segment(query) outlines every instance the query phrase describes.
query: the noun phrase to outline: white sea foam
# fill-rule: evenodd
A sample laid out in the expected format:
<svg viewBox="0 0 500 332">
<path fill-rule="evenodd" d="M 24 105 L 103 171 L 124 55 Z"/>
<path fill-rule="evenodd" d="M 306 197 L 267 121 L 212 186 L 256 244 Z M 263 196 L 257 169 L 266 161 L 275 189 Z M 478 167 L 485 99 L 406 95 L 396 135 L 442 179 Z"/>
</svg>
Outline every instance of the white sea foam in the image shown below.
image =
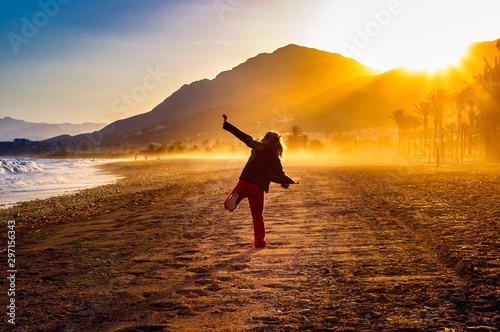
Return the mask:
<svg viewBox="0 0 500 332">
<path fill-rule="evenodd" d="M 107 173 L 100 172 L 95 166 L 110 161 L 105 161 L 89 159 L 69 159 L 65 160 L 53 159 L 0 159 L 0 206 L 6 207 L 9 204 L 22 201 L 59 195 L 69 191 L 87 188 L 114 181 L 115 177 Z"/>
</svg>

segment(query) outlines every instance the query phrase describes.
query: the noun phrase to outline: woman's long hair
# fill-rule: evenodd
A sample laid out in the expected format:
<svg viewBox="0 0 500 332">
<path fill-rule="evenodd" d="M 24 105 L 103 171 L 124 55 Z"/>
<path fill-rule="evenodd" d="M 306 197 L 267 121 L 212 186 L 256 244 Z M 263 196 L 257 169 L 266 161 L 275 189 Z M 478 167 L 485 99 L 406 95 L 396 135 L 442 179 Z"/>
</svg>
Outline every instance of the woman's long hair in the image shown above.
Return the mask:
<svg viewBox="0 0 500 332">
<path fill-rule="evenodd" d="M 279 133 L 272 131 L 268 131 L 262 139 L 261 142 L 263 144 L 274 153 L 283 161 L 285 157 L 285 153 L 287 148 L 282 139 L 282 137 Z"/>
</svg>

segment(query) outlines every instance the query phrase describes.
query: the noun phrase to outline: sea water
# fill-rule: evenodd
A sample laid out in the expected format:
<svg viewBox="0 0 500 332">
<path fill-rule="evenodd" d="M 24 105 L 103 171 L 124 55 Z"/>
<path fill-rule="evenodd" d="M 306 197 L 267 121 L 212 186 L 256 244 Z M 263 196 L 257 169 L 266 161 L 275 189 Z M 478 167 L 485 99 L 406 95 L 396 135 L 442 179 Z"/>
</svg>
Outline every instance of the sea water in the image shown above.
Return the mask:
<svg viewBox="0 0 500 332">
<path fill-rule="evenodd" d="M 95 166 L 110 162 L 109 160 L 81 159 L 0 159 L 0 209 L 11 207 L 14 203 L 36 199 L 41 199 L 59 195 L 114 182 L 117 178 L 111 174 L 101 171 Z"/>
</svg>

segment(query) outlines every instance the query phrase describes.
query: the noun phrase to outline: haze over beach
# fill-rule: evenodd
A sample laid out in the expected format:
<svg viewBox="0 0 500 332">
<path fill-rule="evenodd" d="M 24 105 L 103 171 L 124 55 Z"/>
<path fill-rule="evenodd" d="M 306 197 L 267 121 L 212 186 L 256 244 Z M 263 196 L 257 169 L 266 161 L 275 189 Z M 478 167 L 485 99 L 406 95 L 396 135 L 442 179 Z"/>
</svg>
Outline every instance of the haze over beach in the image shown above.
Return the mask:
<svg viewBox="0 0 500 332">
<path fill-rule="evenodd" d="M 500 331 L 500 192 L 500 5 L 499 1 L 331 0 L 223 0 L 165 1 L 109 0 L 105 1 L 33 0 L 0 3 L 0 222 L 4 272 L 0 280 L 0 307 L 4 308 L 0 331 L 21 331 Z"/>
</svg>

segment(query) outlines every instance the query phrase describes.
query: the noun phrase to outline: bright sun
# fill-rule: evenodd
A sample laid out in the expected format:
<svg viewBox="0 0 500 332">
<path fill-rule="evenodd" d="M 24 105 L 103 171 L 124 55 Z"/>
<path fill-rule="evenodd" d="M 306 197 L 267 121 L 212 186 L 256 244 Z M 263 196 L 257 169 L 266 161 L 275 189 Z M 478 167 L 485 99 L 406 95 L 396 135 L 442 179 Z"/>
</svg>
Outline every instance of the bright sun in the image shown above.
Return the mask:
<svg viewBox="0 0 500 332">
<path fill-rule="evenodd" d="M 445 70 L 451 67 L 455 67 L 461 64 L 461 60 L 466 54 L 467 48 L 458 46 L 456 47 L 441 47 L 440 49 L 432 50 L 422 50 L 422 52 L 417 52 L 404 62 L 403 67 L 411 71 L 423 71 L 432 73 Z"/>
<path fill-rule="evenodd" d="M 423 43 L 410 49 L 409 45 L 403 46 L 396 43 L 392 48 L 388 47 L 382 52 L 376 52 L 363 54 L 356 59 L 369 67 L 384 71 L 390 70 L 398 67 L 402 67 L 409 71 L 420 72 L 424 71 L 430 74 L 449 69 L 451 67 L 460 67 L 463 58 L 467 55 L 469 44 L 463 44 L 452 45 L 448 44 L 438 45 L 435 42 L 430 45 L 426 45 Z"/>
</svg>

